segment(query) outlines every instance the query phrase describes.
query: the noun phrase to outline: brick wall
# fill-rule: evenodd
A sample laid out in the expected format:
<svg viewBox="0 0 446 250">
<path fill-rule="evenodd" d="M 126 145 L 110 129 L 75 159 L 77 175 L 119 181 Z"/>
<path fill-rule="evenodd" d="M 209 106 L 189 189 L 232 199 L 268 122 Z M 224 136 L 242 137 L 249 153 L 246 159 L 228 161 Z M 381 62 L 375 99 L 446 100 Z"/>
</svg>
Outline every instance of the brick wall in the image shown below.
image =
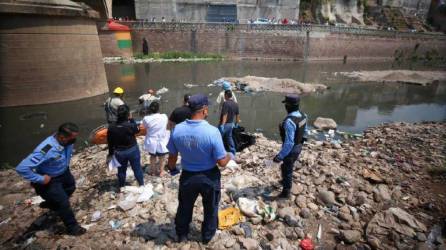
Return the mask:
<svg viewBox="0 0 446 250">
<path fill-rule="evenodd" d="M 116 56 L 129 57 L 133 56 L 133 52 L 132 48 L 124 48 L 122 49 L 118 47 L 118 43 L 115 36 L 115 32 L 114 31 L 102 30 L 98 29 L 100 43 L 101 45 L 102 56 L 105 57 L 114 57 Z"/>
<path fill-rule="evenodd" d="M 179 51 L 191 51 L 223 54 L 230 57 L 289 59 L 304 60 L 305 48 L 307 40 L 305 32 L 268 30 L 240 30 L 230 31 L 219 29 L 199 29 L 195 31 L 191 29 L 176 30 L 162 29 L 136 29 L 132 31 L 133 47 L 134 53 L 142 53 L 142 38 L 144 37 L 149 41 L 150 52 Z M 419 44 L 418 52 L 423 54 L 427 50 L 436 49 L 442 56 L 446 57 L 446 44 L 445 39 L 426 38 L 425 36 L 405 36 L 400 37 L 322 32 L 311 31 L 309 39 L 308 58 L 312 60 L 338 60 L 346 56 L 350 59 L 393 59 L 396 50 L 402 50 L 409 53 L 414 49 L 415 45 Z M 106 52 L 103 47 L 103 54 L 111 54 Z"/>
</svg>

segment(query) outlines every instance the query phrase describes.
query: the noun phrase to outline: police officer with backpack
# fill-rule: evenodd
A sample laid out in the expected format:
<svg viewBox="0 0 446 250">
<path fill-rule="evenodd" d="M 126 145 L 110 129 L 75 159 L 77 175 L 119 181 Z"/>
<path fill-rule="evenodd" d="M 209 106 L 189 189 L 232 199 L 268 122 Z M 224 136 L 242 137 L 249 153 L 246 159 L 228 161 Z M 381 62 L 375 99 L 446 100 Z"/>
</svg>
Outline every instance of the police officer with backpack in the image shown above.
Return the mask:
<svg viewBox="0 0 446 250">
<path fill-rule="evenodd" d="M 273 161 L 277 163 L 282 162 L 281 166 L 282 184 L 283 188 L 278 198 L 288 199 L 290 196 L 290 192 L 292 185 L 293 167 L 301 152 L 303 143 L 307 139 L 305 138 L 307 126 L 307 117 L 304 113 L 299 111 L 300 97 L 294 94 L 290 94 L 285 96 L 285 100 L 281 102 L 284 103 L 288 114 L 279 126 L 280 133 L 282 141 L 282 147 L 279 153 L 274 157 Z"/>
</svg>

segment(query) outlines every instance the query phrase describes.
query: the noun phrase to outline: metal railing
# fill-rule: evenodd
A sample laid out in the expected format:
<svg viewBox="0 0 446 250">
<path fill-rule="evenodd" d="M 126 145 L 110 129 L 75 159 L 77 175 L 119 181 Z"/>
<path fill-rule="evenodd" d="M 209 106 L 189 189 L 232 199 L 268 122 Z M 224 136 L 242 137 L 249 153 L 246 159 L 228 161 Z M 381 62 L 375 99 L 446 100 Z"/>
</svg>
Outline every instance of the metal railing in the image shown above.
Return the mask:
<svg viewBox="0 0 446 250">
<path fill-rule="evenodd" d="M 221 23 L 183 23 L 161 22 L 139 21 L 117 21 L 117 22 L 125 25 L 134 30 L 141 30 L 150 29 L 170 31 L 201 31 L 199 30 L 220 32 L 223 31 L 262 31 L 273 31 L 318 32 L 329 33 L 362 35 L 388 37 L 399 38 L 414 38 L 437 39 L 446 40 L 446 35 L 441 33 L 427 32 L 415 32 L 393 31 L 373 29 L 366 27 L 340 26 L 319 25 L 309 24 L 295 24 L 291 25 L 271 24 L 243 24 Z M 100 23 L 99 27 L 104 27 Z"/>
</svg>

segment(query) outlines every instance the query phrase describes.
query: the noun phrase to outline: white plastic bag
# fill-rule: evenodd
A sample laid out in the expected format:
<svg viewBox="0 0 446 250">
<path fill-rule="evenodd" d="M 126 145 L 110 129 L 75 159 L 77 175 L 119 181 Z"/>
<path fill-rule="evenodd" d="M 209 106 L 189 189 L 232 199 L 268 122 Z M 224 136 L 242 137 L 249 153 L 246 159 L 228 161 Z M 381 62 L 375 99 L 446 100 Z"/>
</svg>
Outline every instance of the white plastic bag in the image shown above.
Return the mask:
<svg viewBox="0 0 446 250">
<path fill-rule="evenodd" d="M 113 155 L 111 160 L 109 162 L 108 167 L 109 171 L 113 171 L 113 169 L 120 167 L 121 167 L 121 165 L 116 158 L 115 155 Z"/>
</svg>

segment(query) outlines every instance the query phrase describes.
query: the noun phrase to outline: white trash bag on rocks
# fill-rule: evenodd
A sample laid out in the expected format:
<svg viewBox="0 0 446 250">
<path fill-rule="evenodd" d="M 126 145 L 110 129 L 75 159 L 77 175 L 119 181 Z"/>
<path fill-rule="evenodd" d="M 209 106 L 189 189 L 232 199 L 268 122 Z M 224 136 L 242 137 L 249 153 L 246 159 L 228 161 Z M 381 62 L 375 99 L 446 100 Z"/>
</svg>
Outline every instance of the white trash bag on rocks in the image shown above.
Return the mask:
<svg viewBox="0 0 446 250">
<path fill-rule="evenodd" d="M 237 200 L 237 202 L 238 206 L 242 212 L 242 213 L 248 217 L 258 217 L 257 210 L 258 202 L 255 200 L 251 200 L 247 198 L 241 197 Z"/>
<path fill-rule="evenodd" d="M 139 187 L 133 186 L 126 186 L 121 189 L 121 191 L 129 195 L 126 197 L 130 197 L 131 195 L 137 197 L 136 200 L 137 203 L 141 203 L 150 200 L 154 193 L 153 189 L 153 185 L 149 183 L 144 186 Z"/>
</svg>

